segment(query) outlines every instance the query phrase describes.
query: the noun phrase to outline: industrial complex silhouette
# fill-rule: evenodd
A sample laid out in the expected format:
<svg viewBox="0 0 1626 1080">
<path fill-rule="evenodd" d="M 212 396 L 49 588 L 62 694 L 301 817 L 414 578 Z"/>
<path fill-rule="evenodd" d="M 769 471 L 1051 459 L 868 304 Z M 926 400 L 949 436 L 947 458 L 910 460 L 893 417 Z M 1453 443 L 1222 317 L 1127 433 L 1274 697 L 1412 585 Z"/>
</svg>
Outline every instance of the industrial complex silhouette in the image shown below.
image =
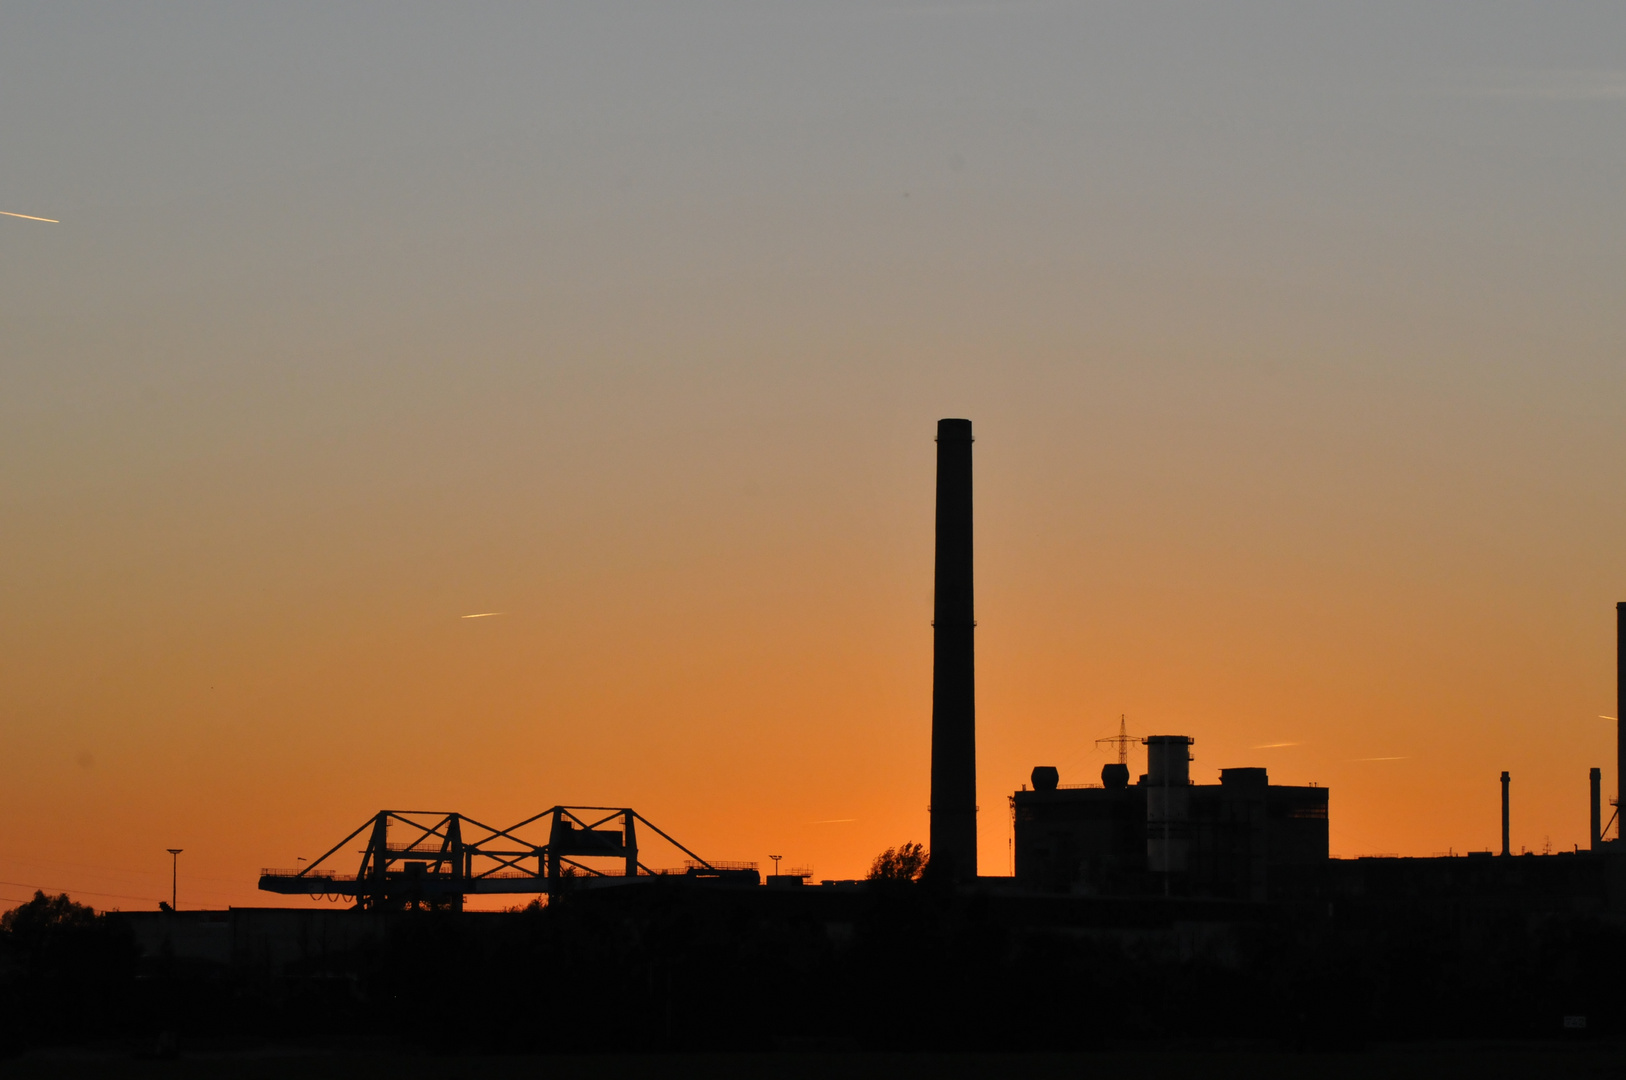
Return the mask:
<svg viewBox="0 0 1626 1080">
<path fill-rule="evenodd" d="M 1542 910 L 1564 896 L 1577 908 L 1626 912 L 1626 897 L 1608 889 L 1618 840 L 1605 840 L 1599 768 L 1590 770 L 1591 836 L 1587 851 L 1522 857 L 1516 868 L 1482 863 L 1488 852 L 1434 858 L 1331 860 L 1329 853 L 1329 788 L 1271 785 L 1265 768 L 1223 768 L 1217 786 L 1191 783 L 1192 737 L 1176 734 L 1146 736 L 1147 772 L 1132 783 L 1125 752 L 1102 769 L 1099 783 L 1063 783 L 1055 766 L 1035 766 L 1029 786 L 1008 795 L 1013 817 L 1014 877 L 978 877 L 972 422 L 945 418 L 937 426 L 936 527 L 928 875 L 940 883 L 987 891 L 1081 897 L 1198 898 L 1255 903 L 1332 901 L 1348 893 L 1381 897 L 1388 889 L 1420 901 L 1492 893 Z M 725 887 L 763 884 L 755 864 L 704 860 L 628 807 L 553 807 L 507 827 L 491 827 L 456 811 L 422 814 L 383 810 L 303 869 L 265 870 L 259 886 L 269 892 L 344 898 L 367 910 L 462 909 L 464 896 L 488 894 L 546 895 L 672 882 Z M 639 860 L 639 823 L 686 857 L 679 869 L 654 868 Z M 354 874 L 332 864 L 365 832 L 365 848 Z M 1509 773 L 1502 773 L 1502 856 L 1509 856 Z M 1621 664 L 1626 665 L 1626 604 L 1619 604 Z M 805 884 L 808 874 L 773 874 L 772 885 Z M 1110 741 L 1128 749 L 1123 732 Z"/>
<path fill-rule="evenodd" d="M 971 421 L 944 418 L 937 428 L 937 493 L 929 858 L 924 875 L 880 873 L 871 881 L 813 881 L 806 871 L 761 875 L 756 865 L 704 859 L 630 807 L 551 807 L 513 825 L 492 827 L 462 812 L 379 811 L 305 868 L 263 871 L 261 890 L 335 900 L 324 907 L 118 913 L 129 994 L 120 1023 L 138 1030 L 372 1030 L 427 1044 L 487 1049 L 813 1046 L 1063 1048 L 1142 1038 L 1263 1037 L 1310 1045 L 1358 1045 L 1373 1039 L 1461 1035 L 1589 1037 L 1626 1034 L 1626 844 L 1606 836 L 1599 768 L 1590 770 L 1591 841 L 1586 850 L 1512 856 L 1507 842 L 1509 774 L 1503 773 L 1503 850 L 1456 857 L 1330 859 L 1327 787 L 1272 785 L 1264 768 L 1222 768 L 1219 784 L 1192 784 L 1193 738 L 1184 734 L 1146 735 L 1147 772 L 1131 778 L 1124 732 L 1097 783 L 1063 783 L 1057 767 L 1041 764 L 1008 800 L 1014 826 L 1014 876 L 978 876 Z M 507 913 L 464 911 L 464 898 L 493 893 L 546 898 Z M 1617 654 L 1626 686 L 1626 604 L 1617 604 Z M 684 865 L 654 866 L 650 842 L 670 846 Z M 340 863 L 363 843 L 354 872 Z"/>
</svg>

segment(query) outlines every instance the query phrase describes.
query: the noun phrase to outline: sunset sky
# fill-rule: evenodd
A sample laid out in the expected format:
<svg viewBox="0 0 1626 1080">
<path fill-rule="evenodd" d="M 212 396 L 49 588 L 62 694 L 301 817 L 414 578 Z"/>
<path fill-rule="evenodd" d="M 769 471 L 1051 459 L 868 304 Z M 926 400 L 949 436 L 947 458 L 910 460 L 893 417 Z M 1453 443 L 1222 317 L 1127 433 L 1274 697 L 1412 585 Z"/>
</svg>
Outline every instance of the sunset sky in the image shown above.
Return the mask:
<svg viewBox="0 0 1626 1080">
<path fill-rule="evenodd" d="M 256 892 L 257 871 L 319 854 L 379 808 L 449 809 L 502 825 L 559 802 L 632 806 L 706 857 L 810 865 L 819 877 L 861 876 L 878 850 L 927 834 L 935 423 L 953 415 L 975 421 L 981 872 L 1009 873 L 1007 796 L 1045 763 L 1070 783 L 1096 780 L 1122 713 L 1132 734 L 1190 734 L 1199 784 L 1229 766 L 1264 765 L 1275 782 L 1329 785 L 1333 854 L 1430 854 L 1497 844 L 1500 770 L 1512 772 L 1514 850 L 1586 844 L 1588 767 L 1614 783 L 1614 603 L 1626 599 L 1626 5 L 1611 3 L 686 3 L 237 5 L 8 4 L 0 14 L 0 212 L 0 238 L 0 896 L 8 906 L 41 885 L 102 907 L 149 908 L 169 894 L 169 847 L 180 847 L 183 907 L 308 902 Z"/>
</svg>

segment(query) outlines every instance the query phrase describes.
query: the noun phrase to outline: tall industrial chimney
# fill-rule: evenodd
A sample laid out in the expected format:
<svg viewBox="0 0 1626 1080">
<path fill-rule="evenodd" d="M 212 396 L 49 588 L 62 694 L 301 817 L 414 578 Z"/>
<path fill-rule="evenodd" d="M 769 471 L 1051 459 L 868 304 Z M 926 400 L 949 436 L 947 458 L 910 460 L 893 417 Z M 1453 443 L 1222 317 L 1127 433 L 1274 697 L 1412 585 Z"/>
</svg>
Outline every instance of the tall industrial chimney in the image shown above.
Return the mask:
<svg viewBox="0 0 1626 1080">
<path fill-rule="evenodd" d="M 1620 815 L 1626 812 L 1622 805 L 1626 800 L 1626 602 L 1617 602 L 1617 704 L 1616 708 L 1617 726 L 1617 838 L 1626 837 L 1626 821 L 1622 821 Z"/>
<path fill-rule="evenodd" d="M 937 435 L 936 540 L 930 837 L 932 875 L 952 880 L 973 880 L 977 874 L 973 569 L 972 423 L 964 419 L 941 419 Z"/>
</svg>

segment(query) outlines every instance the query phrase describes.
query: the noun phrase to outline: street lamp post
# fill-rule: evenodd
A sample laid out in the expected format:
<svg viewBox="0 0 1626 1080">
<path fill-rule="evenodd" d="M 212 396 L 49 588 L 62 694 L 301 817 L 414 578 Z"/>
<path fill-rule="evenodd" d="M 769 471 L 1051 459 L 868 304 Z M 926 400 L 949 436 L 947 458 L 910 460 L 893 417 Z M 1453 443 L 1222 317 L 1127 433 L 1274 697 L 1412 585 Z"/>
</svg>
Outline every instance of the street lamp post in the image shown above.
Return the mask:
<svg viewBox="0 0 1626 1080">
<path fill-rule="evenodd" d="M 779 863 L 783 856 L 781 855 L 769 855 L 770 859 L 774 861 L 775 867 L 773 877 L 777 878 L 779 875 L 778 871 L 779 867 Z"/>
<path fill-rule="evenodd" d="M 177 898 L 178 856 L 184 849 L 172 848 L 167 850 L 172 856 L 172 894 L 171 907 L 172 911 L 178 909 Z"/>
</svg>

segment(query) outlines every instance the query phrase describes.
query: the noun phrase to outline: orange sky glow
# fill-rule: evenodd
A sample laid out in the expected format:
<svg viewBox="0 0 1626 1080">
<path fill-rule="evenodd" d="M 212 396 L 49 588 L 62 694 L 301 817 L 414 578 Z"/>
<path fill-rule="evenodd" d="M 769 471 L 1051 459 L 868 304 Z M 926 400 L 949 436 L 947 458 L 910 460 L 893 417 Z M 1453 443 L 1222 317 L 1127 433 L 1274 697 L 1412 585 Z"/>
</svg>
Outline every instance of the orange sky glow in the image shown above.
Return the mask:
<svg viewBox="0 0 1626 1080">
<path fill-rule="evenodd" d="M 61 224 L 0 220 L 0 904 L 45 887 L 102 907 L 150 908 L 170 894 L 170 847 L 179 847 L 182 907 L 310 903 L 256 892 L 258 869 L 315 857 L 379 809 L 449 809 L 501 826 L 557 803 L 630 806 L 707 858 L 809 866 L 820 879 L 861 876 L 880 849 L 928 835 L 934 424 L 947 415 L 975 421 L 980 871 L 1009 873 L 1010 794 L 1042 763 L 1071 783 L 1096 781 L 1122 714 L 1132 734 L 1189 734 L 1199 784 L 1231 766 L 1265 766 L 1274 782 L 1328 786 L 1334 855 L 1484 850 L 1499 841 L 1499 772 L 1512 773 L 1514 849 L 1585 845 L 1589 766 L 1614 790 L 1614 603 L 1626 597 L 1626 333 L 1619 192 L 1623 99 L 1605 92 L 1625 67 L 1615 17 L 1461 9 L 1477 33 L 1400 9 L 1311 12 L 1046 5 L 812 4 L 749 11 L 704 4 L 452 12 L 426 5 L 389 20 L 233 8 L 189 13 L 31 9 L 0 42 L 0 197 Z"/>
</svg>

